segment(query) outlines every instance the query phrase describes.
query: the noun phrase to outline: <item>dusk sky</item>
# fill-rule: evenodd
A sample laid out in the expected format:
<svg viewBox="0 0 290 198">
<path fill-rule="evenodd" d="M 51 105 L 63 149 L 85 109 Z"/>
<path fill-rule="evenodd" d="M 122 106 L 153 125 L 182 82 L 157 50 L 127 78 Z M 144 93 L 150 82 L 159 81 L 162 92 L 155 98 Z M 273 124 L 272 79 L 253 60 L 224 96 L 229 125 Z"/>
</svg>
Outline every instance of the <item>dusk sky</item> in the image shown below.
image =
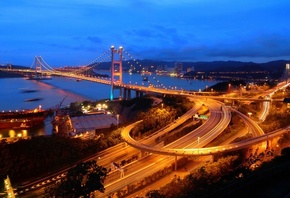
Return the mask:
<svg viewBox="0 0 290 198">
<path fill-rule="evenodd" d="M 41 56 L 51 67 L 86 65 L 98 58 L 101 54 L 109 49 L 112 44 L 116 47 L 121 46 L 136 59 L 147 59 L 173 61 L 203 61 L 226 60 L 265 62 L 276 60 L 290 60 L 290 0 L 256 0 L 250 1 L 242 0 L 119 0 L 3 0 L 0 3 L 0 23 L 1 27 L 0 36 L 0 64 L 11 63 L 17 65 L 31 66 L 34 56 Z"/>
</svg>

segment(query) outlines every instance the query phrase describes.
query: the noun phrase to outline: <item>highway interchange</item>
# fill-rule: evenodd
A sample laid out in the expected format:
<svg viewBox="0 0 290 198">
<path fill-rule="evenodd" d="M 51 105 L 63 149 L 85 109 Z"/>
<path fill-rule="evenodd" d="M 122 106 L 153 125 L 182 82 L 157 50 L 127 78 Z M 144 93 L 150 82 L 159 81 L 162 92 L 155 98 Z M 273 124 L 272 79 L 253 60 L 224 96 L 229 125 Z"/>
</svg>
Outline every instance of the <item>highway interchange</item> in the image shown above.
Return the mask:
<svg viewBox="0 0 290 198">
<path fill-rule="evenodd" d="M 248 117 L 214 99 L 219 99 L 214 97 L 193 95 L 192 93 L 185 93 L 181 90 L 170 90 L 147 87 L 127 85 L 117 85 L 130 89 L 138 90 L 146 92 L 156 92 L 164 94 L 182 95 L 191 98 L 195 104 L 193 108 L 174 122 L 160 130 L 150 136 L 139 141 L 134 140 L 130 135 L 131 129 L 138 123 L 134 123 L 126 127 L 122 131 L 122 136 L 125 142 L 100 152 L 95 156 L 86 160 L 96 159 L 99 165 L 110 168 L 113 162 L 119 163 L 123 160 L 130 158 L 134 155 L 139 155 L 138 159 L 122 167 L 125 176 L 121 178 L 121 174 L 118 170 L 110 171 L 105 181 L 105 193 L 96 193 L 97 197 L 105 197 L 114 193 L 132 183 L 151 175 L 156 172 L 175 163 L 177 156 L 193 156 L 208 155 L 221 152 L 240 149 L 266 141 L 271 138 L 278 136 L 288 131 L 290 129 L 285 129 L 266 134 L 265 135 L 259 126 Z M 231 112 L 237 112 L 247 125 L 253 134 L 254 138 L 236 143 L 231 143 L 220 145 L 213 147 L 204 147 L 219 135 L 228 125 L 231 119 Z M 165 146 L 156 143 L 156 139 L 170 132 L 189 119 L 192 119 L 198 110 L 202 105 L 206 105 L 210 112 L 209 118 L 198 128 L 194 130 L 187 135 Z M 22 194 L 22 197 L 33 197 L 29 195 L 31 190 L 38 189 L 38 193 L 43 193 L 44 186 L 48 185 L 58 179 L 65 176 L 66 169 L 57 175 L 34 183 L 24 189 L 20 189 L 15 193 L 19 195 Z M 110 85 L 110 81 L 93 78 L 83 77 L 86 80 L 95 81 Z M 263 100 L 266 107 L 271 100 L 269 97 Z M 68 77 L 72 77 L 73 74 L 67 74 Z M 140 149 L 145 154 L 141 155 Z"/>
</svg>

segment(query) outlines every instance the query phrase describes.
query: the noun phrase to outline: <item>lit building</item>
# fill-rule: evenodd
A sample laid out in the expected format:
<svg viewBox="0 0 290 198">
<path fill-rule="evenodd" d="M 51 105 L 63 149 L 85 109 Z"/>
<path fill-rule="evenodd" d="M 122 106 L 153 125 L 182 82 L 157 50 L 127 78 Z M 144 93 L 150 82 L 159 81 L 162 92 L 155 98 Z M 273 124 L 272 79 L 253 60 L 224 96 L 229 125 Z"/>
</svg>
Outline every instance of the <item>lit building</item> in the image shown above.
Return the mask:
<svg viewBox="0 0 290 198">
<path fill-rule="evenodd" d="M 176 73 L 178 74 L 182 73 L 183 69 L 183 64 L 179 62 L 177 62 L 176 64 L 175 62 L 174 68 Z"/>
<path fill-rule="evenodd" d="M 11 198 L 15 198 L 15 195 L 12 187 L 11 184 L 9 177 L 7 175 L 7 177 L 4 181 L 4 185 L 6 186 L 4 186 L 7 193 L 7 197 Z"/>
</svg>

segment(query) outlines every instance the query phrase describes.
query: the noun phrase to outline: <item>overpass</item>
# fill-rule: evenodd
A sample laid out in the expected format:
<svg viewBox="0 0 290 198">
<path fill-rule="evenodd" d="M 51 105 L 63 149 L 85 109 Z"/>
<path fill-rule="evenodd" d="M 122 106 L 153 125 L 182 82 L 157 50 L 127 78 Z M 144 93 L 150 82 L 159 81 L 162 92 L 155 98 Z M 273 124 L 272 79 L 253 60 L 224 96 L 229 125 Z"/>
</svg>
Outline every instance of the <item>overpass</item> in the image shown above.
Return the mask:
<svg viewBox="0 0 290 198">
<path fill-rule="evenodd" d="M 204 137 L 200 137 L 196 145 L 195 142 L 195 148 L 169 148 L 165 147 L 161 148 L 157 148 L 137 141 L 133 139 L 130 135 L 130 131 L 138 124 L 143 121 L 142 120 L 129 125 L 122 130 L 122 136 L 126 143 L 131 146 L 139 150 L 162 155 L 179 156 L 195 156 L 210 155 L 222 152 L 228 152 L 237 150 L 245 148 L 274 138 L 282 135 L 286 133 L 290 132 L 290 127 L 284 128 L 286 129 L 281 129 L 265 134 L 246 140 L 241 141 L 236 143 L 211 147 L 203 147 L 200 145 L 205 145 L 200 141 Z"/>
<path fill-rule="evenodd" d="M 146 141 L 138 142 L 133 139 L 130 135 L 131 129 L 137 124 L 142 121 L 132 124 L 128 126 L 122 131 L 122 135 L 126 142 L 133 147 L 147 152 L 154 153 L 171 156 L 194 156 L 209 155 L 217 153 L 224 152 L 232 151 L 247 147 L 251 145 L 266 141 L 269 139 L 276 137 L 289 131 L 289 128 L 278 130 L 271 133 L 265 134 L 261 131 L 254 125 L 253 126 L 255 133 L 255 137 L 254 138 L 236 143 L 212 147 L 202 147 L 207 143 L 205 142 L 210 140 L 220 132 L 223 127 L 227 126 L 229 119 L 230 114 L 228 107 L 223 107 L 221 111 L 216 111 L 212 112 L 210 119 L 211 121 L 214 114 L 217 115 L 218 127 L 210 127 L 205 130 L 212 128 L 212 133 L 205 134 L 201 135 L 196 138 L 196 135 L 192 133 L 190 138 L 185 137 L 184 139 L 188 139 L 192 141 L 192 144 L 185 143 L 188 145 L 186 146 L 179 146 L 182 148 L 175 148 L 172 144 L 166 147 L 159 148 L 155 146 L 149 145 Z M 176 95 L 182 95 L 186 97 L 191 97 L 197 100 L 209 99 L 211 98 L 216 100 L 219 99 L 243 100 L 243 98 L 237 98 L 218 96 L 204 96 L 205 92 L 186 92 L 183 90 L 178 90 L 164 89 L 153 87 L 148 87 L 133 85 L 124 84 L 120 82 L 108 80 L 104 79 L 89 77 L 83 75 L 79 75 L 75 73 L 54 71 L 39 71 L 43 74 L 76 78 L 77 78 L 103 84 L 112 85 L 116 87 L 121 87 L 128 90 L 133 90 L 144 93 L 154 93 Z M 158 132 L 159 135 L 167 131 L 172 127 L 176 127 L 179 123 L 172 123 L 169 127 Z M 244 98 L 244 100 L 259 101 L 264 101 L 268 102 L 277 100 L 265 99 L 256 99 Z M 30 70 L 26 73 L 33 73 L 36 71 Z M 245 115 L 245 120 L 249 120 L 248 119 Z M 208 122 L 202 127 L 204 127 L 208 124 Z M 192 110 L 191 112 L 192 113 L 196 110 Z M 192 116 L 189 113 L 187 116 Z M 234 111 L 231 108 L 230 111 Z M 220 113 L 221 117 L 218 116 Z M 219 130 L 216 129 L 220 127 Z M 154 139 L 154 136 L 151 137 Z"/>
</svg>

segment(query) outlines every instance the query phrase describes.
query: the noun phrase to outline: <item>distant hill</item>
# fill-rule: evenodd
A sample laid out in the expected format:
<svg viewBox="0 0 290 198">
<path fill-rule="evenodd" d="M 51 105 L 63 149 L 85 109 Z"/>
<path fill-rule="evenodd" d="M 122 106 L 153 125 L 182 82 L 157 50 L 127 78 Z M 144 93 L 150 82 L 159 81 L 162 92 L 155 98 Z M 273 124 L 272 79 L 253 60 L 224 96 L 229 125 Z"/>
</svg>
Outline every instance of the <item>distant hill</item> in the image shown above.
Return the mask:
<svg viewBox="0 0 290 198">
<path fill-rule="evenodd" d="M 273 61 L 265 63 L 244 62 L 236 61 L 223 61 L 203 62 L 185 62 L 184 64 L 184 68 L 195 67 L 193 68 L 197 71 L 203 71 L 207 72 L 212 71 L 252 71 L 265 70 L 270 71 L 274 69 L 280 71 L 285 69 L 285 65 L 290 62 L 290 61 L 282 60 L 276 60 L 278 61 Z"/>
<path fill-rule="evenodd" d="M 267 79 L 265 78 L 272 79 L 279 79 L 282 75 L 285 69 L 286 65 L 290 61 L 282 60 L 276 60 L 278 61 L 273 61 L 265 63 L 242 62 L 236 61 L 225 61 L 203 62 L 191 63 L 194 69 L 195 70 L 184 74 L 184 76 L 189 78 L 195 76 L 199 72 L 204 72 L 204 75 L 212 76 L 213 78 L 217 78 L 223 76 L 227 78 L 234 77 L 232 78 L 249 79 Z M 232 72 L 232 74 L 229 73 Z"/>
<path fill-rule="evenodd" d="M 203 72 L 207 73 L 212 72 L 254 72 L 258 71 L 261 73 L 263 70 L 264 75 L 268 73 L 271 78 L 279 78 L 282 74 L 285 69 L 286 63 L 290 63 L 290 61 L 284 60 L 279 60 L 263 63 L 246 62 L 238 61 L 222 61 L 200 62 L 193 62 L 171 61 L 165 61 L 151 60 L 146 59 L 142 60 L 131 60 L 123 61 L 123 70 L 125 71 L 129 70 L 132 66 L 136 68 L 135 72 L 140 71 L 144 68 L 146 68 L 150 71 L 154 72 L 158 68 L 166 69 L 167 68 L 173 68 L 178 63 L 182 63 L 184 73 L 189 68 L 193 68 L 195 72 Z M 95 69 L 105 70 L 109 70 L 111 66 L 111 62 L 104 62 L 100 64 L 94 64 L 90 66 L 96 66 Z M 16 65 L 12 65 L 12 68 L 29 69 L 28 67 Z M 0 66 L 6 68 L 8 67 Z"/>
<path fill-rule="evenodd" d="M 141 60 L 138 59 L 134 61 L 133 60 L 123 61 L 123 68 L 129 69 L 132 64 L 137 69 L 143 69 L 140 67 L 147 67 L 154 66 L 154 67 L 161 66 L 166 66 L 169 68 L 174 68 L 175 63 L 182 63 L 184 72 L 189 68 L 193 67 L 195 71 L 201 71 L 205 72 L 216 71 L 256 71 L 260 70 L 275 71 L 279 72 L 284 71 L 286 63 L 290 63 L 290 61 L 284 60 L 279 60 L 263 63 L 246 62 L 236 61 L 222 61 L 200 62 L 193 62 L 171 61 L 163 61 L 149 60 L 147 59 Z M 109 70 L 111 66 L 111 62 L 104 62 L 100 64 L 95 64 L 97 69 L 104 69 Z M 12 68 L 26 69 L 30 69 L 29 67 L 17 65 L 12 65 Z M 5 66 L 0 66 L 0 68 L 8 68 Z"/>
<path fill-rule="evenodd" d="M 131 61 L 133 60 L 123 61 L 123 66 L 124 68 L 128 68 L 132 65 L 138 69 L 143 69 L 139 66 L 142 65 L 142 67 L 148 67 L 149 70 L 151 65 L 152 66 L 166 66 L 169 68 L 173 68 L 176 63 L 182 63 L 184 72 L 188 68 L 192 68 L 192 67 L 197 71 L 202 71 L 206 72 L 213 71 L 253 71 L 264 70 L 271 71 L 275 70 L 280 71 L 284 70 L 285 68 L 286 63 L 290 63 L 290 61 L 285 60 L 281 60 L 273 61 L 265 63 L 243 62 L 239 61 L 223 61 L 201 62 L 193 62 L 171 61 L 158 61 L 145 59 L 143 60 L 139 60 Z M 112 66 L 110 62 L 106 62 L 106 63 L 99 64 L 96 68 L 104 69 L 108 69 Z"/>
</svg>

